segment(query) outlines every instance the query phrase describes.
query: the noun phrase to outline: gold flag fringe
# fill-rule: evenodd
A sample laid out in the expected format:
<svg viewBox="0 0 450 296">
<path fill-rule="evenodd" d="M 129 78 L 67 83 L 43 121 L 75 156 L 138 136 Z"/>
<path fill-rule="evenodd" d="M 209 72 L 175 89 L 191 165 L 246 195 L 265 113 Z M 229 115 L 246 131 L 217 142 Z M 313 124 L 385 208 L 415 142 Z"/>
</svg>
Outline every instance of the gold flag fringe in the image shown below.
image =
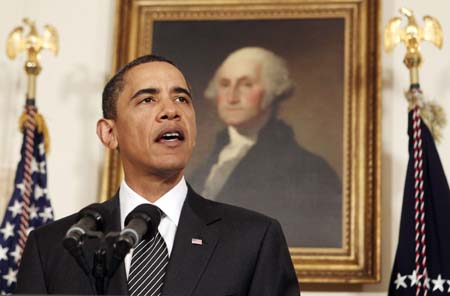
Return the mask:
<svg viewBox="0 0 450 296">
<path fill-rule="evenodd" d="M 409 110 L 412 110 L 417 103 L 421 109 L 421 116 L 425 123 L 431 131 L 432 135 L 436 142 L 440 142 L 442 135 L 441 131 L 447 123 L 446 116 L 444 109 L 435 102 L 425 102 L 424 97 L 422 92 L 417 90 L 409 90 L 405 92 L 405 96 L 409 104 Z"/>
<path fill-rule="evenodd" d="M 34 118 L 36 123 L 36 127 L 39 133 L 42 133 L 44 138 L 44 147 L 47 155 L 50 151 L 50 139 L 48 129 L 43 116 L 40 113 L 36 112 Z M 23 134 L 25 126 L 25 125 L 29 118 L 28 114 L 24 112 L 25 113 L 22 113 L 19 119 L 19 129 Z"/>
</svg>

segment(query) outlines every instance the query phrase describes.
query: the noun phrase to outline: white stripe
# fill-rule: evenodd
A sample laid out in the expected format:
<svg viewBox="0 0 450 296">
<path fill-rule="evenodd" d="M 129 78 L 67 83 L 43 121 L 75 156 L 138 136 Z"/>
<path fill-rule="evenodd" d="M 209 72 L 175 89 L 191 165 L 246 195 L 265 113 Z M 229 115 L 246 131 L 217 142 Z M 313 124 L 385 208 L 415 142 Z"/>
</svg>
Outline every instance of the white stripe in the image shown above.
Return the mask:
<svg viewBox="0 0 450 296">
<path fill-rule="evenodd" d="M 151 268 L 154 263 L 156 263 L 156 259 L 155 261 L 147 261 L 145 266 L 138 271 L 140 271 L 136 276 L 136 277 L 139 276 L 139 279 L 135 281 L 135 278 L 131 279 L 129 282 L 131 285 L 130 289 L 133 289 L 136 284 L 137 284 L 145 275 L 147 279 L 151 277 L 151 276 L 155 270 L 154 268 L 149 275 L 148 273 L 147 275 L 147 271 L 149 271 L 153 269 Z M 159 262 L 157 267 L 163 262 L 165 261 L 163 260 L 160 262 Z M 148 264 L 150 264 L 152 265 L 148 268 L 146 268 Z M 161 255 L 163 255 L 162 253 Z"/>
<path fill-rule="evenodd" d="M 151 289 L 155 286 L 153 285 L 157 284 L 159 280 L 160 281 L 165 274 L 165 272 L 163 269 L 160 270 L 154 276 L 155 278 L 151 279 L 152 280 L 145 282 L 144 280 L 137 288 L 136 286 L 136 290 L 153 292 L 155 291 Z M 155 279 L 157 275 L 162 272 L 162 276 L 156 279 L 156 282 L 153 280 L 155 280 Z M 151 283 L 153 283 L 153 284 L 151 288 L 150 289 L 146 289 Z M 162 267 L 164 268 L 167 264 L 167 263 Z M 146 279 L 150 279 L 151 278 L 149 277 Z M 142 287 L 141 289 L 141 285 Z"/>
<path fill-rule="evenodd" d="M 145 247 L 143 244 L 142 246 L 138 245 L 134 253 L 133 251 L 132 262 L 130 268 L 137 262 L 139 262 L 140 256 L 144 253 L 148 251 L 147 245 L 151 242 L 148 241 L 146 242 L 145 243 Z M 144 242 L 143 240 L 142 242 Z"/>
<path fill-rule="evenodd" d="M 135 269 L 134 266 L 136 263 L 137 261 L 140 265 L 142 263 L 141 258 L 143 258 L 145 256 L 150 256 L 149 253 L 151 254 L 153 249 L 157 242 L 152 245 L 153 246 L 148 246 L 148 244 L 145 247 L 145 249 L 141 249 L 137 251 L 139 251 L 144 250 L 143 254 L 142 252 L 138 255 L 133 254 L 132 261 L 130 268 L 130 270 L 134 270 Z M 153 239 L 152 241 L 155 242 Z M 133 268 L 133 269 L 131 268 L 132 266 Z M 150 243 L 151 241 L 150 242 L 147 242 Z M 138 268 L 137 266 L 136 268 Z"/>
<path fill-rule="evenodd" d="M 154 292 L 151 293 L 153 294 L 151 295 L 155 295 L 155 293 L 159 291 L 159 289 L 162 285 L 163 284 L 162 280 L 165 275 L 165 272 L 163 272 L 163 273 L 158 279 L 152 286 L 152 288 L 151 286 L 149 290 Z M 160 285 L 155 289 L 154 290 L 156 283 L 157 285 L 159 281 Z"/>
<path fill-rule="evenodd" d="M 129 281 L 130 282 L 132 282 L 134 280 L 135 274 L 136 272 L 140 273 L 139 271 L 145 270 L 145 266 L 150 263 L 152 262 L 153 258 L 157 252 L 155 252 L 151 254 L 147 254 L 146 258 L 145 258 L 139 262 L 139 264 L 130 272 Z M 159 251 L 163 245 L 160 245 L 160 248 L 156 251 Z M 147 264 L 143 267 L 141 267 L 142 264 Z M 162 252 L 161 254 L 163 254 Z"/>
<path fill-rule="evenodd" d="M 134 269 L 135 265 L 140 263 L 141 262 L 141 258 L 144 258 L 149 255 L 147 254 L 150 253 L 150 248 L 145 248 L 147 249 L 142 249 L 142 252 L 139 252 L 139 254 L 133 254 L 132 261 L 132 262 L 130 266 L 130 270 Z M 141 251 L 140 249 L 139 251 Z"/>
<path fill-rule="evenodd" d="M 157 232 L 154 238 L 150 241 L 142 241 L 137 247 L 135 252 L 132 257 L 132 262 L 130 268 L 130 273 L 128 281 L 129 291 L 130 295 L 134 296 L 145 295 L 160 295 L 159 291 L 163 284 L 163 279 L 166 273 L 165 270 L 168 264 L 168 252 L 167 247 L 161 235 Z M 150 289 L 147 288 L 151 285 Z"/>
<path fill-rule="evenodd" d="M 147 284 L 147 285 L 152 284 L 152 285 L 149 289 L 145 289 L 152 292 L 153 293 L 157 291 L 156 289 L 155 291 L 155 285 L 157 285 L 159 283 L 163 284 L 162 281 L 162 280 L 165 275 L 165 273 L 164 269 L 161 269 L 162 273 L 156 280 L 156 277 L 158 274 L 155 275 L 155 281 L 152 281 Z M 166 262 L 166 265 L 162 268 L 164 268 L 167 264 Z"/>
</svg>

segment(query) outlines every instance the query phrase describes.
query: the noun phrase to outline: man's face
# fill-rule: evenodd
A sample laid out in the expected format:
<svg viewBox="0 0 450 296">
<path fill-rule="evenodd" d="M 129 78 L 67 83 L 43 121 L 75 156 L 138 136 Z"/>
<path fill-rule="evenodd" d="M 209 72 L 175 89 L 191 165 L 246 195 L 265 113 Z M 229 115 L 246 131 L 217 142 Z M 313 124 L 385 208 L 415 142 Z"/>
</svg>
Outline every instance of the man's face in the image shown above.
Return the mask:
<svg viewBox="0 0 450 296">
<path fill-rule="evenodd" d="M 265 89 L 261 81 L 261 65 L 257 61 L 243 58 L 235 58 L 225 62 L 221 67 L 218 73 L 217 100 L 217 106 L 219 115 L 226 124 L 240 128 L 251 128 L 257 124 L 264 115 L 263 104 L 262 104 L 265 92 Z"/>
<path fill-rule="evenodd" d="M 196 131 L 195 113 L 188 85 L 182 73 L 176 68 L 168 63 L 162 62 L 151 62 L 138 65 L 127 72 L 124 78 L 124 87 L 118 98 L 117 105 L 117 117 L 114 124 L 114 135 L 118 145 L 120 155 L 125 172 L 129 176 L 136 175 L 152 175 L 163 176 L 182 173 L 190 158 L 195 145 Z"/>
</svg>

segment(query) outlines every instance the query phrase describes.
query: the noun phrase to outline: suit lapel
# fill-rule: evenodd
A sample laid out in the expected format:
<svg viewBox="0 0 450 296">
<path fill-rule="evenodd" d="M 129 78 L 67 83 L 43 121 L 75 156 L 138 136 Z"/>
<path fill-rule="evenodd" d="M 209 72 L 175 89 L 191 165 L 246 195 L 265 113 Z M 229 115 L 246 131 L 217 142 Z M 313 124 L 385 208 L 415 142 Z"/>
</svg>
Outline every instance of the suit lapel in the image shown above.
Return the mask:
<svg viewBox="0 0 450 296">
<path fill-rule="evenodd" d="M 168 267 L 163 290 L 163 295 L 191 295 L 198 283 L 216 247 L 219 238 L 218 223 L 220 217 L 213 208 L 210 203 L 199 196 L 189 187 L 188 194 L 182 210 Z"/>
</svg>

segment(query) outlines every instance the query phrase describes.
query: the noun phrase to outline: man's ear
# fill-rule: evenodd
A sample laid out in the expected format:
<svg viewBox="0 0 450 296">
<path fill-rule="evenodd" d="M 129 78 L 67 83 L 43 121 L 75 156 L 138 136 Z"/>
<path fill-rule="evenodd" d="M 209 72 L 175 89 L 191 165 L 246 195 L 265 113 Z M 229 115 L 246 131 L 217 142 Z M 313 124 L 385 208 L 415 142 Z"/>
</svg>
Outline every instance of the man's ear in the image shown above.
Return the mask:
<svg viewBox="0 0 450 296">
<path fill-rule="evenodd" d="M 110 149 L 115 149 L 118 147 L 118 143 L 117 136 L 114 130 L 115 126 L 115 124 L 114 120 L 102 118 L 98 120 L 97 125 L 97 134 L 100 140 L 103 144 L 105 146 Z"/>
</svg>

